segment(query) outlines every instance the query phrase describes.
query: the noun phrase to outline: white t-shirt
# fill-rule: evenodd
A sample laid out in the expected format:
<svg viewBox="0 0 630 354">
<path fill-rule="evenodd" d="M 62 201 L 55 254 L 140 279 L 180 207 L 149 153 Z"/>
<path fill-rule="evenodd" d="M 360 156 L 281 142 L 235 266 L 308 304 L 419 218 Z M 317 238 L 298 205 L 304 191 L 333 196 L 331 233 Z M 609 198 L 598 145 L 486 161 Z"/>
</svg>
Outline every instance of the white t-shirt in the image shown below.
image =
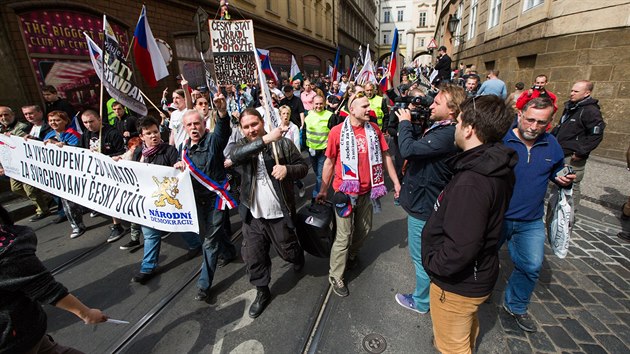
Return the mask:
<svg viewBox="0 0 630 354">
<path fill-rule="evenodd" d="M 39 136 L 42 126 L 37 126 L 33 125 L 30 131 L 29 135 L 34 136 Z M 40 137 L 43 138 L 43 137 L 44 136 Z"/>
<path fill-rule="evenodd" d="M 289 128 L 285 135 L 285 137 L 291 140 L 295 145 L 297 148 L 299 152 L 300 149 L 300 131 L 298 127 L 294 124 L 295 123 L 289 122 Z"/>
<path fill-rule="evenodd" d="M 258 154 L 258 164 L 256 180 L 256 184 L 254 187 L 254 194 L 250 210 L 253 217 L 257 219 L 261 218 L 268 219 L 275 219 L 283 217 L 280 203 L 273 187 L 271 179 L 266 169 L 262 153 L 262 152 Z"/>
<path fill-rule="evenodd" d="M 177 110 L 172 112 L 170 117 L 169 128 L 174 136 L 174 146 L 179 149 L 179 147 L 183 144 L 187 137 L 187 134 L 184 128 L 183 121 L 183 116 L 189 109 L 185 109 L 183 110 Z"/>
</svg>

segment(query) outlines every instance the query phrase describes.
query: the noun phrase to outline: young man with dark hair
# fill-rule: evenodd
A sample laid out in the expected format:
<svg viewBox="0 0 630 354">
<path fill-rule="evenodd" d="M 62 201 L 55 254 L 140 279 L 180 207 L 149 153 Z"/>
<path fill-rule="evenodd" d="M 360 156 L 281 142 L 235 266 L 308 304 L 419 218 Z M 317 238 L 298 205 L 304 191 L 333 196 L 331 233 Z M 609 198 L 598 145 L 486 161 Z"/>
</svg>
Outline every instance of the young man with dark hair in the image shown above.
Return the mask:
<svg viewBox="0 0 630 354">
<path fill-rule="evenodd" d="M 47 85 L 42 88 L 42 94 L 46 104 L 45 111 L 45 117 L 47 117 L 50 112 L 57 110 L 63 111 L 72 119 L 77 113 L 70 103 L 66 100 L 59 97 L 57 89 L 51 85 Z"/>
<path fill-rule="evenodd" d="M 477 315 L 478 308 L 491 294 L 499 273 L 498 244 L 501 234 L 504 213 L 509 203 L 515 179 L 513 169 L 517 161 L 516 153 L 500 143 L 502 138 L 513 122 L 513 111 L 496 95 L 468 99 L 462 104 L 455 131 L 455 144 L 464 151 L 447 161 L 455 174 L 436 200 L 434 210 L 422 231 L 422 263 L 431 280 L 430 291 L 430 304 L 435 346 L 442 353 L 469 353 L 473 351 L 479 330 Z"/>
</svg>

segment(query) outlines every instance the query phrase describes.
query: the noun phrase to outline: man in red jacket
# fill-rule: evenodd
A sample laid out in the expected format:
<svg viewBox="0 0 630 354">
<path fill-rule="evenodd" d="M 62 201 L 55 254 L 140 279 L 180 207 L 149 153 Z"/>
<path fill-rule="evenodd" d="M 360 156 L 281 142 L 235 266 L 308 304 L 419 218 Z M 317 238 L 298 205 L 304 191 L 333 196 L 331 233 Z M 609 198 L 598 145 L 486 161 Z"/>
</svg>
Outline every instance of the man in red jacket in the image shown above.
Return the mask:
<svg viewBox="0 0 630 354">
<path fill-rule="evenodd" d="M 554 110 L 554 114 L 557 110 L 557 99 L 556 95 L 549 91 L 544 88 L 548 83 L 548 79 L 546 75 L 542 74 L 537 76 L 534 83 L 532 87 L 526 91 L 523 92 L 518 98 L 516 103 L 516 107 L 519 111 L 522 110 L 526 103 L 535 98 L 540 97 L 547 97 L 553 102 Z"/>
</svg>

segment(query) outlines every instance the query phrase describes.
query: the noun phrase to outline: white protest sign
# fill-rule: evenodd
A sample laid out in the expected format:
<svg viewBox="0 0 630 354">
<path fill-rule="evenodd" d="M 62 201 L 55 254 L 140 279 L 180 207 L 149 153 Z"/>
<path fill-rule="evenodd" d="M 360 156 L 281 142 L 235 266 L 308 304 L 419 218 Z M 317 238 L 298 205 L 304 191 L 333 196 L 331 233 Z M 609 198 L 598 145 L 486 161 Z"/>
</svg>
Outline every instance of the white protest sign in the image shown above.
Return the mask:
<svg viewBox="0 0 630 354">
<path fill-rule="evenodd" d="M 104 214 L 149 227 L 165 231 L 185 232 L 183 231 L 199 232 L 196 207 L 189 171 L 182 172 L 174 168 L 131 161 L 114 161 L 108 156 L 85 149 L 68 146 L 60 148 L 53 144 L 45 145 L 39 141 L 0 134 L 0 161 L 6 175 L 22 182 Z"/>
<path fill-rule="evenodd" d="M 214 66 L 218 85 L 224 85 L 248 83 L 253 83 L 257 78 L 253 24 L 251 20 L 228 21 L 222 20 L 209 20 L 211 44 L 211 50 L 213 54 Z"/>
</svg>

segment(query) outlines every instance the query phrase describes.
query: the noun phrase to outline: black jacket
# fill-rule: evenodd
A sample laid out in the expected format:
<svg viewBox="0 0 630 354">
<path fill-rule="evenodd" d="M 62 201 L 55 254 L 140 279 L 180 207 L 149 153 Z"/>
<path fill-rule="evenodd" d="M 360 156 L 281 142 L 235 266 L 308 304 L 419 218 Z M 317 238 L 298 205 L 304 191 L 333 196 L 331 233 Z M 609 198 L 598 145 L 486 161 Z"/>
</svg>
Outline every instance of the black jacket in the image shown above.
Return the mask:
<svg viewBox="0 0 630 354">
<path fill-rule="evenodd" d="M 436 126 L 428 130 L 421 138 L 417 137 L 412 124 L 406 120 L 399 123 L 398 144 L 401 156 L 408 161 L 407 169 L 402 181 L 399 202 L 406 212 L 415 218 L 423 220 L 427 220 L 432 212 L 434 204 L 439 194 L 452 177 L 452 171 L 445 161 L 457 152 L 454 142 L 455 124 Z"/>
<path fill-rule="evenodd" d="M 566 157 L 575 153 L 577 157 L 584 159 L 588 158 L 589 154 L 593 150 L 599 145 L 603 138 L 603 133 L 605 126 L 597 100 L 590 96 L 576 103 L 569 101 L 565 103 L 565 107 L 561 118 L 558 125 L 553 129 L 552 133 L 560 144 Z"/>
<path fill-rule="evenodd" d="M 438 61 L 434 68 L 436 70 L 438 70 L 438 76 L 437 76 L 440 81 L 446 80 L 450 80 L 451 78 L 451 65 L 452 61 L 450 57 L 446 54 L 444 54 Z"/>
<path fill-rule="evenodd" d="M 0 234 L 2 241 L 0 248 L 0 353 L 24 353 L 36 345 L 46 332 L 47 324 L 47 316 L 40 304 L 45 303 L 53 305 L 68 294 L 68 290 L 61 284 L 55 281 L 52 275 L 36 256 L 37 237 L 31 228 L 23 226 L 15 226 L 1 225 Z"/>
<path fill-rule="evenodd" d="M 433 282 L 444 290 L 468 297 L 481 297 L 487 295 L 492 291 L 499 273 L 499 263 L 497 245 L 501 235 L 505 211 L 509 205 L 515 180 L 513 169 L 519 159 L 515 151 L 500 144 L 495 144 L 485 144 L 459 154 L 448 161 L 455 174 L 436 201 L 435 210 L 425 225 L 421 239 L 422 258 L 423 266 Z"/>
<path fill-rule="evenodd" d="M 229 114 L 223 117 L 217 116 L 218 117 L 214 131 L 212 133 L 206 132 L 199 142 L 195 145 L 191 147 L 190 139 L 186 140 L 182 148 L 187 150 L 187 155 L 194 165 L 205 173 L 208 177 L 221 184 L 226 178 L 224 163 L 225 159 L 223 152 L 227 144 L 231 134 L 230 121 Z M 214 205 L 216 194 L 205 187 L 194 178 L 192 178 L 192 182 L 196 202 L 203 199 L 208 201 L 209 205 Z"/>
<path fill-rule="evenodd" d="M 258 159 L 258 154 L 262 151 L 266 167 L 276 193 L 280 198 L 281 209 L 290 228 L 294 228 L 293 218 L 296 212 L 293 182 L 306 176 L 308 172 L 308 166 L 292 141 L 284 137 L 276 143 L 278 151 L 279 163 L 287 167 L 287 176 L 281 182 L 274 178 L 271 174 L 273 167 L 276 163 L 273 154 L 272 147 L 264 144 L 262 137 L 250 142 L 245 137 L 237 142 L 231 156 L 234 164 L 241 166 L 242 170 L 241 195 L 239 210 L 240 216 L 245 223 L 248 220 L 249 210 L 256 185 L 256 179 Z"/>
<path fill-rule="evenodd" d="M 108 156 L 118 156 L 124 154 L 126 149 L 124 144 L 122 135 L 114 128 L 107 124 L 104 124 L 102 128 L 102 139 L 100 143 L 101 149 L 101 153 Z M 86 130 L 83 133 L 80 143 L 80 147 L 90 149 L 90 144 L 92 140 L 96 141 L 99 137 L 99 131 L 93 132 Z"/>
<path fill-rule="evenodd" d="M 130 132 L 130 137 L 123 137 L 125 145 L 131 138 L 139 136 L 139 132 L 137 127 L 137 123 L 138 119 L 135 116 L 125 113 L 122 118 L 116 117 L 115 124 L 115 128 L 122 134 L 126 131 Z"/>
<path fill-rule="evenodd" d="M 172 167 L 175 163 L 179 161 L 179 155 L 177 149 L 174 147 L 165 143 L 162 143 L 158 151 L 153 155 L 143 161 L 145 163 Z M 142 154 L 142 146 L 138 146 L 134 152 L 132 157 L 133 161 L 140 161 Z"/>
</svg>

